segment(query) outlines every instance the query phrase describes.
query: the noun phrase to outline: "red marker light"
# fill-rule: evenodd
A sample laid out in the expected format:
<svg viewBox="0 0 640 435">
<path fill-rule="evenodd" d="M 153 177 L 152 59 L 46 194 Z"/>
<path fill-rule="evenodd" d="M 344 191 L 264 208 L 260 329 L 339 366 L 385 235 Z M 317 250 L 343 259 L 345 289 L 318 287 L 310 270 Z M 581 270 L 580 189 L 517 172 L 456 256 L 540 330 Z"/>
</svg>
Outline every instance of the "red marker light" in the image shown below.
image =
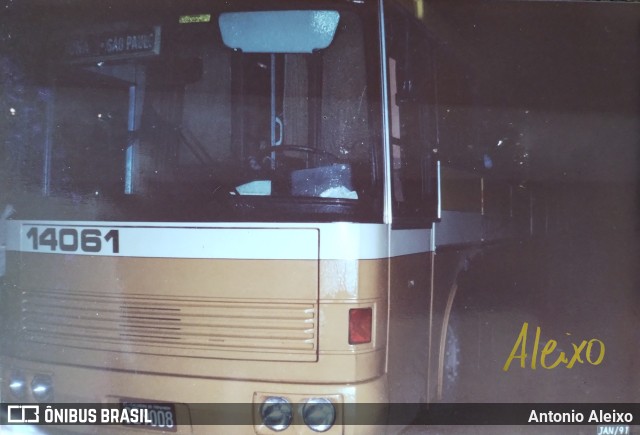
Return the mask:
<svg viewBox="0 0 640 435">
<path fill-rule="evenodd" d="M 370 343 L 372 338 L 372 308 L 358 308 L 349 310 L 349 344 L 359 344 Z"/>
</svg>

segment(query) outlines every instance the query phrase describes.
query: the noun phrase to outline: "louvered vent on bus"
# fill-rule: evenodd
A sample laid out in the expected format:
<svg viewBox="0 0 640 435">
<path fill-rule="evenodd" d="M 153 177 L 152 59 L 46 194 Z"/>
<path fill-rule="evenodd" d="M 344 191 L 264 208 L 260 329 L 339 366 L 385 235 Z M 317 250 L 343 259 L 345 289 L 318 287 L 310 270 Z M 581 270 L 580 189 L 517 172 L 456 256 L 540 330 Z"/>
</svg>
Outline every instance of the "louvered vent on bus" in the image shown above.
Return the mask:
<svg viewBox="0 0 640 435">
<path fill-rule="evenodd" d="M 165 355 L 237 359 L 297 361 L 315 361 L 317 352 L 317 305 L 313 303 L 281 303 L 270 301 L 223 301 L 201 298 L 104 295 L 77 292 L 25 291 L 22 298 L 21 328 L 28 340 L 56 345 L 125 352 L 131 351 Z"/>
</svg>

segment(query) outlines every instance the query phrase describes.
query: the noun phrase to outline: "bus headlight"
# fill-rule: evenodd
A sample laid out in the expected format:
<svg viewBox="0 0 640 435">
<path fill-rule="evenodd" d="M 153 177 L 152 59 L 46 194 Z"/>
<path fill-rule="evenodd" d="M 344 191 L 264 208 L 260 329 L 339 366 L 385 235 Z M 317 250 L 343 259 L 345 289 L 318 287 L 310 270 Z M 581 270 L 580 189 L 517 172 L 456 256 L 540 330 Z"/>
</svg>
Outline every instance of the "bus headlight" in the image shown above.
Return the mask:
<svg viewBox="0 0 640 435">
<path fill-rule="evenodd" d="M 284 398 L 275 396 L 271 396 L 266 399 L 260 408 L 260 412 L 263 424 L 272 430 L 277 431 L 285 430 L 291 424 L 293 413 L 291 404 Z"/>
<path fill-rule="evenodd" d="M 15 372 L 10 375 L 9 380 L 8 386 L 10 391 L 16 399 L 22 400 L 26 397 L 27 387 L 27 382 L 23 374 L 19 372 Z"/>
<path fill-rule="evenodd" d="M 50 400 L 53 396 L 53 381 L 49 375 L 38 374 L 34 376 L 34 377 L 31 383 L 31 388 L 33 396 L 36 400 L 41 402 Z"/>
<path fill-rule="evenodd" d="M 303 407 L 302 411 L 304 423 L 315 432 L 324 432 L 330 429 L 334 424 L 336 416 L 336 412 L 332 402 L 324 398 L 312 398 L 307 401 Z"/>
</svg>

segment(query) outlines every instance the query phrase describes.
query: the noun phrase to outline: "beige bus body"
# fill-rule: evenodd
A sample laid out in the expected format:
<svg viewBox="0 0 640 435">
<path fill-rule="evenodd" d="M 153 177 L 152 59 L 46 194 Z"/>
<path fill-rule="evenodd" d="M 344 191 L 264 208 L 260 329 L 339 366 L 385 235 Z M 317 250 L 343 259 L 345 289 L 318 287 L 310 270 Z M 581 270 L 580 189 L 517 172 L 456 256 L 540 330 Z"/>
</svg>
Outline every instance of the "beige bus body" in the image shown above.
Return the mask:
<svg viewBox="0 0 640 435">
<path fill-rule="evenodd" d="M 532 214 L 530 191 L 521 186 L 484 178 L 475 171 L 438 167 L 438 194 L 429 201 L 439 212 L 416 225 L 400 226 L 394 220 L 394 202 L 404 198 L 395 171 L 411 161 L 392 139 L 399 140 L 400 122 L 396 60 L 381 49 L 382 93 L 381 117 L 379 200 L 376 218 L 363 223 L 347 221 L 293 222 L 256 221 L 184 222 L 22 219 L 1 221 L 6 231 L 6 268 L 2 296 L 4 346 L 0 353 L 0 401 L 5 402 L 37 403 L 30 386 L 42 375 L 51 380 L 51 395 L 41 403 L 162 403 L 174 405 L 178 434 L 242 433 L 273 434 L 256 412 L 246 416 L 245 424 L 232 427 L 201 424 L 215 420 L 216 403 L 261 404 L 270 398 L 282 398 L 294 405 L 324 398 L 335 405 L 337 416 L 326 434 L 395 433 L 398 427 L 384 426 L 386 415 L 379 416 L 380 426 L 345 424 L 340 404 L 395 403 L 428 403 L 444 399 L 453 361 L 446 359 L 452 349 L 448 327 L 460 272 L 489 243 L 512 238 Z M 350 310 L 370 309 L 369 338 L 358 344 L 350 343 Z M 157 433 L 159 429 L 118 426 L 67 426 L 61 430 L 82 433 Z M 204 86 L 189 90 L 194 103 L 185 105 L 185 116 L 200 117 L 211 89 Z M 141 86 L 134 73 L 134 86 L 111 99 L 129 96 L 130 132 L 138 128 L 136 86 Z M 57 235 L 59 241 L 76 247 L 71 251 L 38 248 L 36 239 L 46 232 Z M 314 433 L 297 413 L 283 434 Z M 102 249 L 89 243 L 87 252 L 76 252 L 81 234 L 102 237 Z M 18 398 L 9 386 L 18 379 L 26 393 Z M 213 404 L 203 416 L 197 404 Z M 218 60 L 212 54 L 205 66 L 210 68 Z M 367 7 L 383 7 L 383 2 L 366 2 Z M 66 99 L 77 98 L 82 92 L 74 89 Z M 228 116 L 216 105 L 213 115 Z M 420 1 L 415 2 L 417 16 L 423 7 Z M 426 155 L 437 155 L 437 150 L 427 149 Z"/>
<path fill-rule="evenodd" d="M 9 270 L 20 270 L 19 276 L 8 277 L 22 291 L 14 293 L 16 299 L 3 302 L 20 307 L 13 320 L 22 332 L 24 341 L 16 343 L 16 353 L 23 358 L 4 358 L 5 380 L 19 367 L 29 382 L 34 374 L 49 373 L 55 382 L 55 402 L 102 403 L 131 397 L 142 402 L 159 400 L 180 404 L 204 402 L 259 403 L 269 396 L 283 396 L 295 404 L 314 397 L 325 397 L 336 403 L 384 401 L 389 397 L 386 379 L 387 305 L 389 259 L 317 259 L 313 260 L 140 258 L 85 256 L 71 259 L 66 255 L 11 252 L 9 256 Z M 363 307 L 373 308 L 373 338 L 371 343 L 353 346 L 348 343 L 348 309 Z M 323 229 L 305 229 L 316 254 Z M 341 238 L 325 243 L 352 243 L 348 236 L 359 225 L 346 225 Z M 212 427 L 194 425 L 187 433 L 211 433 Z M 413 255 L 392 264 L 400 266 L 417 255 Z M 305 426 L 292 426 L 292 430 L 302 430 Z M 114 281 L 118 283 L 118 292 L 113 290 Z M 213 228 L 191 231 L 217 231 Z"/>
<path fill-rule="evenodd" d="M 391 230 L 389 226 L 364 224 L 280 225 L 209 225 L 186 229 L 175 223 L 164 231 L 190 231 L 203 241 L 206 233 L 267 232 L 283 241 L 293 237 L 304 246 L 306 259 L 248 258 L 197 258 L 143 257 L 52 254 L 29 252 L 24 235 L 30 226 L 48 226 L 48 222 L 9 222 L 8 285 L 18 289 L 3 300 L 3 304 L 16 307 L 9 319 L 19 333 L 10 355 L 3 358 L 3 401 L 12 400 L 6 384 L 16 370 L 22 371 L 28 382 L 37 374 L 48 374 L 53 378 L 56 403 L 108 403 L 130 398 L 142 403 L 155 401 L 175 403 L 178 419 L 200 420 L 188 407 L 194 403 L 259 403 L 271 396 L 286 397 L 292 404 L 323 396 L 334 403 L 411 402 L 437 401 L 442 392 L 447 323 L 456 289 L 456 279 L 465 261 L 478 251 L 482 239 L 492 234 L 473 233 L 473 221 L 486 222 L 477 229 L 490 227 L 492 217 L 475 211 L 444 210 L 444 216 L 463 221 L 448 227 L 445 219 L 432 230 Z M 372 343 L 349 345 L 349 309 L 370 307 L 373 311 Z M 478 193 L 474 202 L 482 203 L 482 179 L 462 183 L 453 176 L 443 183 L 444 197 L 456 202 L 456 190 L 469 196 L 469 186 Z M 340 415 L 329 433 L 378 433 L 382 428 L 340 424 Z M 179 423 L 179 433 L 229 433 L 230 428 Z M 256 420 L 253 429 L 237 426 L 238 433 L 273 433 Z M 252 246 L 234 246 L 237 257 L 251 256 Z M 282 433 L 311 433 L 305 425 L 293 425 Z M 124 428 L 104 426 L 91 429 L 122 434 Z M 442 231 L 440 247 L 434 253 L 432 237 Z M 282 248 L 273 245 L 270 257 L 282 256 Z M 90 224 L 117 229 L 118 223 Z M 78 226 L 79 222 L 55 223 L 67 227 Z M 509 195 L 502 196 L 509 211 Z M 144 224 L 131 231 L 145 231 Z M 458 239 L 466 232 L 469 240 Z"/>
</svg>

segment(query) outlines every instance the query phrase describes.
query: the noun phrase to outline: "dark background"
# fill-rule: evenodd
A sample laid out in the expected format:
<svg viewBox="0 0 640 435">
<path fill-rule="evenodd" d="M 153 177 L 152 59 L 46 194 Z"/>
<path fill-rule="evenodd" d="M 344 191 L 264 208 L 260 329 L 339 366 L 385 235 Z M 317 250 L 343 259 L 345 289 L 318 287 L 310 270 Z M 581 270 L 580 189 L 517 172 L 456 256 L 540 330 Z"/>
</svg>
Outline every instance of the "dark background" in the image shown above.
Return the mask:
<svg viewBox="0 0 640 435">
<path fill-rule="evenodd" d="M 538 179 L 566 179 L 592 181 L 635 181 L 638 177 L 638 117 L 640 90 L 640 3 L 610 2 L 436 0 L 426 2 L 425 19 L 443 46 L 449 47 L 464 70 L 471 87 L 470 92 L 442 89 L 441 102 L 462 110 L 472 105 L 476 124 L 476 139 L 486 146 L 493 145 L 501 136 L 515 133 L 532 151 L 534 177 Z"/>
<path fill-rule="evenodd" d="M 479 381 L 476 390 L 457 398 L 464 401 L 617 402 L 640 401 L 640 308 L 640 218 L 638 181 L 640 177 L 640 3 L 616 2 L 433 0 L 425 2 L 425 20 L 444 52 L 438 70 L 439 102 L 441 106 L 440 145 L 445 156 L 450 149 L 470 150 L 479 157 L 496 152 L 498 146 L 525 149 L 528 159 L 524 176 L 528 185 L 539 189 L 549 208 L 546 229 L 534 232 L 540 237 L 509 258 L 499 258 L 470 269 L 458 304 L 467 310 L 461 313 L 468 330 L 477 330 L 477 344 L 491 388 Z M 487 371 L 504 364 L 523 322 L 528 321 L 530 338 L 540 325 L 542 343 L 555 338 L 571 357 L 573 344 L 596 337 L 606 344 L 606 358 L 600 366 L 580 365 L 570 369 L 539 370 L 521 369 L 517 359 L 507 374 Z M 482 167 L 482 159 L 477 159 L 477 171 L 499 171 Z M 499 276 L 488 276 L 488 271 L 502 270 Z"/>
</svg>

